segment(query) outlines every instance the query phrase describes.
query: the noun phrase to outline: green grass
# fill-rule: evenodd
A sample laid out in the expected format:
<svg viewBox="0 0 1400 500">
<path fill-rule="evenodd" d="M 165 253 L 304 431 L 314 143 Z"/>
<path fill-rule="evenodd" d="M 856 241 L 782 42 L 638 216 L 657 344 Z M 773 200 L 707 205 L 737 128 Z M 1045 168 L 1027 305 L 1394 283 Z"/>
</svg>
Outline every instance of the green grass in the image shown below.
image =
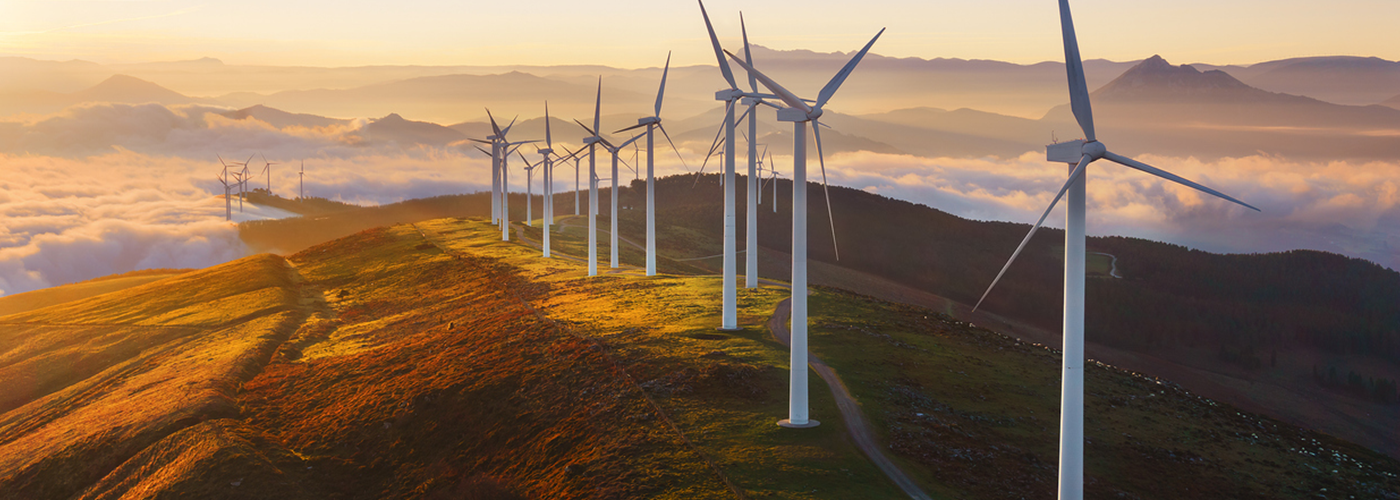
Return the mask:
<svg viewBox="0 0 1400 500">
<path fill-rule="evenodd" d="M 824 289 L 812 298 L 812 349 L 839 372 L 894 452 L 930 489 L 955 497 L 999 498 L 1050 497 L 1054 495 L 1058 450 L 1059 352 L 1029 344 L 922 309 L 889 303 L 834 289 Z M 1323 488 L 1341 498 L 1371 498 L 1400 489 L 1400 463 L 1368 449 L 1198 397 L 1174 385 L 1092 362 L 1086 371 L 1087 498 L 1311 498 Z"/>
</svg>

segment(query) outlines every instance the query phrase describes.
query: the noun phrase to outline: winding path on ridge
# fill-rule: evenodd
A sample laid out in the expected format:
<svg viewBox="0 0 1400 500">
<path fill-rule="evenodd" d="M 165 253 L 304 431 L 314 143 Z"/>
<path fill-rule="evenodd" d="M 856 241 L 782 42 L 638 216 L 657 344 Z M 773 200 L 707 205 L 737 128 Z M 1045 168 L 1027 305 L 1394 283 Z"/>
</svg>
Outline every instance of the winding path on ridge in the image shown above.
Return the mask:
<svg viewBox="0 0 1400 500">
<path fill-rule="evenodd" d="M 918 500 L 927 500 L 931 498 L 906 474 L 895 465 L 884 453 L 874 438 L 874 434 L 855 400 L 834 369 L 830 367 L 809 351 L 808 356 L 810 366 L 829 387 L 841 413 L 847 428 L 856 445 L 876 466 L 911 498 Z M 790 347 L 790 334 L 787 325 L 791 312 L 790 299 L 785 299 L 778 304 L 773 315 L 768 322 L 768 326 L 776 339 L 784 345 Z"/>
<path fill-rule="evenodd" d="M 928 500 L 932 499 L 917 484 L 884 454 L 858 404 L 836 372 L 812 353 L 808 352 L 809 364 L 831 390 L 847 428 L 857 447 L 888 477 L 911 498 L 918 500 Z M 790 333 L 787 326 L 791 311 L 789 298 L 779 303 L 767 324 L 776 339 L 785 346 L 790 347 Z M 540 242 L 525 236 L 524 228 L 517 224 L 513 224 L 518 239 L 535 248 L 541 248 Z M 790 284 L 761 279 L 760 284 L 788 288 Z M 557 251 L 553 254 L 575 261 L 586 262 L 581 258 L 563 254 Z M 615 269 L 610 272 L 637 271 L 634 265 L 622 269 Z M 640 245 L 620 237 L 622 241 L 644 250 Z M 701 257 L 682 260 L 699 260 L 711 257 Z M 559 225 L 567 225 L 568 221 L 560 220 Z"/>
</svg>

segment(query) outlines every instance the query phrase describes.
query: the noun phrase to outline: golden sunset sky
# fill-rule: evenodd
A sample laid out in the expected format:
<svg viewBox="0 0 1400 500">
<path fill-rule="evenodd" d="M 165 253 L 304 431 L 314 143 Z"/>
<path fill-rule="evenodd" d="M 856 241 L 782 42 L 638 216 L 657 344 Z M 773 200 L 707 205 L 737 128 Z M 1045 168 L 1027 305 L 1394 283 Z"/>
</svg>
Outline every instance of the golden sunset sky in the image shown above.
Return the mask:
<svg viewBox="0 0 1400 500">
<path fill-rule="evenodd" d="M 6 0 L 0 3 L 0 54 L 58 60 L 79 59 L 104 63 L 162 61 L 214 57 L 231 64 L 334 66 L 359 65 L 404 65 L 601 64 L 623 68 L 655 66 L 657 47 L 675 49 L 675 64 L 713 64 L 695 1 L 615 0 L 592 2 L 556 0 L 484 1 L 116 0 Z M 1079 0 L 1072 3 L 1085 57 L 1132 61 L 1158 53 L 1173 61 L 1221 64 L 1246 64 L 1299 56 L 1352 55 L 1400 59 L 1400 36 L 1395 36 L 1394 23 L 1400 16 L 1400 2 L 1393 0 L 1174 0 L 1166 3 L 1131 0 Z M 738 10 L 744 10 L 752 42 L 778 49 L 806 49 L 826 52 L 855 50 L 883 26 L 889 28 L 875 52 L 898 57 L 989 59 L 1025 63 L 1062 59 L 1054 0 L 868 0 L 753 1 L 713 0 L 706 5 L 722 37 L 738 35 Z"/>
</svg>

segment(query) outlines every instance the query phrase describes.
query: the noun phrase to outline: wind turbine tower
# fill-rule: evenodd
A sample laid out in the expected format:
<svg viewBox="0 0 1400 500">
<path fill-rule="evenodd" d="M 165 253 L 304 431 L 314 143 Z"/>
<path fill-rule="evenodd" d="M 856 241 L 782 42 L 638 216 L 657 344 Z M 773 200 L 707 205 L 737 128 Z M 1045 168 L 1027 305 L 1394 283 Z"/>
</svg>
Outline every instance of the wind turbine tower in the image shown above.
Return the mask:
<svg viewBox="0 0 1400 500">
<path fill-rule="evenodd" d="M 723 331 L 738 331 L 737 318 L 735 215 L 734 171 L 735 167 L 734 134 L 735 130 L 735 104 L 744 95 L 737 85 L 701 0 L 700 7 L 722 74 L 730 88 L 715 92 L 715 100 L 725 102 L 724 132 L 725 136 L 724 155 L 724 217 L 722 299 L 721 324 L 719 329 Z"/>
<path fill-rule="evenodd" d="M 646 276 L 656 276 L 656 241 L 655 218 L 654 157 L 654 129 L 659 128 L 684 165 L 684 160 L 663 126 L 660 116 L 667 77 L 669 70 L 670 53 L 669 52 L 654 107 L 654 115 L 639 119 L 637 125 L 618 130 L 615 134 L 642 127 L 646 127 L 645 135 L 647 139 L 647 183 L 646 206 Z M 614 210 L 616 210 L 616 194 L 614 194 Z M 614 180 L 614 191 L 617 184 Z"/>
<path fill-rule="evenodd" d="M 1062 500 L 1079 500 L 1083 498 L 1084 455 L 1084 325 L 1086 241 L 1085 235 L 1086 203 L 1086 171 L 1089 164 L 1101 158 L 1178 183 L 1254 210 L 1258 209 L 1212 189 L 1170 173 L 1107 150 L 1105 145 L 1096 139 L 1089 94 L 1071 15 L 1068 0 L 1060 0 L 1059 4 L 1068 83 L 1072 111 L 1084 134 L 1084 139 L 1047 145 L 1047 161 L 1071 164 L 1068 179 L 993 281 L 974 309 L 978 308 L 1028 243 L 1061 198 L 1067 195 L 1065 245 L 1062 381 L 1058 498 Z"/>
<path fill-rule="evenodd" d="M 818 422 L 809 420 L 807 343 L 807 259 L 806 146 L 805 142 L 807 123 L 811 123 L 823 176 L 823 189 L 826 185 L 819 119 L 826 104 L 881 35 L 883 28 L 822 88 L 814 105 L 809 104 L 733 54 L 725 53 L 780 98 L 788 107 L 777 110 L 777 120 L 792 122 L 794 126 L 793 209 L 791 328 L 790 417 L 778 423 L 782 426 L 800 428 L 815 426 Z M 828 193 L 826 200 L 835 243 L 834 221 Z M 839 261 L 839 249 L 836 255 Z"/>
</svg>

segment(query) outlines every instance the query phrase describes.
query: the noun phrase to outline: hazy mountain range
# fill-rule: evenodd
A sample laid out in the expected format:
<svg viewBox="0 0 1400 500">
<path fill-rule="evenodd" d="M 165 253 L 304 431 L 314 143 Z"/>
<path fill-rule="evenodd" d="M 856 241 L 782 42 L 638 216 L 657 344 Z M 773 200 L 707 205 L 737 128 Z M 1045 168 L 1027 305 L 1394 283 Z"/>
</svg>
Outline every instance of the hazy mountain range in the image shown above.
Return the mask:
<svg viewBox="0 0 1400 500">
<path fill-rule="evenodd" d="M 574 144 L 582 131 L 570 121 L 591 116 L 597 82 L 602 79 L 604 130 L 620 129 L 649 114 L 660 77 L 659 68 L 624 70 L 594 66 L 526 67 L 397 67 L 325 68 L 234 66 L 211 60 L 107 66 L 75 61 L 55 62 L 3 57 L 0 68 L 16 76 L 0 87 L 0 114 L 45 114 L 84 102 L 200 104 L 241 109 L 227 117 L 255 117 L 275 127 L 322 127 L 363 116 L 376 125 L 366 140 L 443 145 L 488 131 L 484 109 L 489 105 L 503 123 L 523 114 L 517 137 L 542 135 L 543 101 L 548 97 L 559 140 Z M 1150 153 L 1208 158 L 1245 156 L 1260 153 L 1306 159 L 1332 158 L 1342 149 L 1348 158 L 1394 158 L 1400 151 L 1400 111 L 1390 106 L 1400 106 L 1400 63 L 1359 57 L 1300 58 L 1242 66 L 1175 66 L 1155 55 L 1140 62 L 1087 61 L 1085 71 L 1095 94 L 1096 116 L 1105 141 L 1127 154 Z M 930 157 L 1009 157 L 1040 149 L 1045 143 L 1079 136 L 1065 103 L 1063 65 L 1050 62 L 1028 65 L 976 60 L 895 58 L 871 55 L 837 96 L 824 121 L 834 128 L 825 135 L 828 154 L 856 150 Z M 671 68 L 663 116 L 674 140 L 708 146 L 722 117 L 722 107 L 711 98 L 720 81 L 712 65 Z M 774 51 L 758 47 L 754 59 L 800 94 L 823 83 L 847 55 L 794 51 Z M 760 111 L 760 142 L 786 144 L 791 131 L 773 120 L 770 108 Z M 395 117 L 395 123 L 381 123 L 380 117 Z M 451 130 L 427 127 L 429 121 Z"/>
</svg>

